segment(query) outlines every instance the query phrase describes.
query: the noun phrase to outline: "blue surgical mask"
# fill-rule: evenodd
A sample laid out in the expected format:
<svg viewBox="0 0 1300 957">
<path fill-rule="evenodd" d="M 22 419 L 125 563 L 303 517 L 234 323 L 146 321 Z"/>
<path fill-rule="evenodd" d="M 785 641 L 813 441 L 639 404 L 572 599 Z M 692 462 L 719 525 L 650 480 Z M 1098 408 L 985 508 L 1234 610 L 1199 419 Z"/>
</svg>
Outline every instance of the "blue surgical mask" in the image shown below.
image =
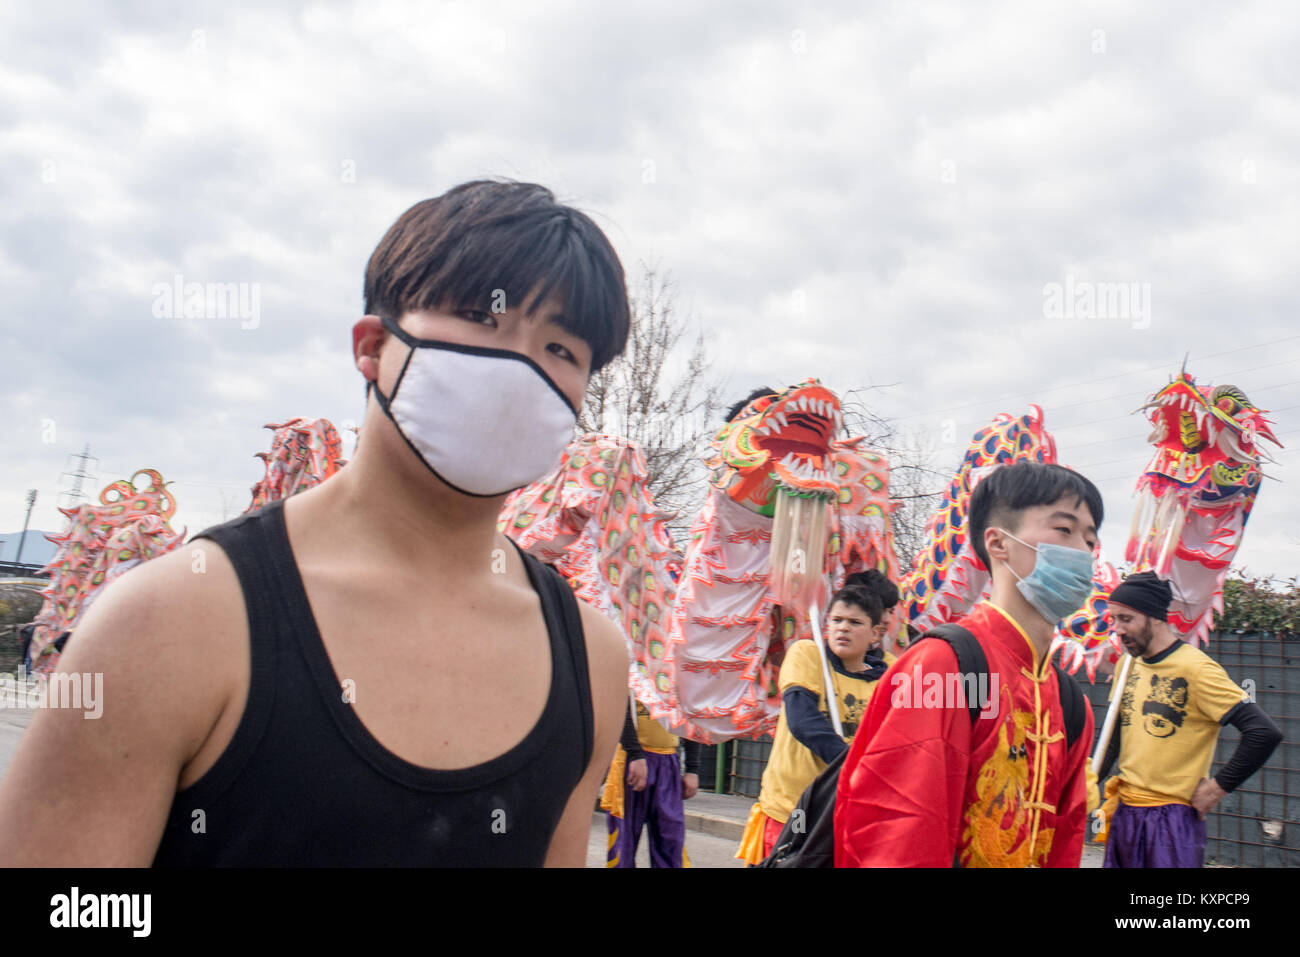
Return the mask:
<svg viewBox="0 0 1300 957">
<path fill-rule="evenodd" d="M 1055 624 L 1082 607 L 1092 590 L 1093 560 L 1091 554 L 1080 550 L 1043 542 L 1035 548 L 1004 529 L 998 529 L 1011 538 L 1037 552 L 1034 570 L 1024 579 L 1007 565 L 1018 581 L 1017 587 L 1027 602 L 1049 622 Z"/>
</svg>

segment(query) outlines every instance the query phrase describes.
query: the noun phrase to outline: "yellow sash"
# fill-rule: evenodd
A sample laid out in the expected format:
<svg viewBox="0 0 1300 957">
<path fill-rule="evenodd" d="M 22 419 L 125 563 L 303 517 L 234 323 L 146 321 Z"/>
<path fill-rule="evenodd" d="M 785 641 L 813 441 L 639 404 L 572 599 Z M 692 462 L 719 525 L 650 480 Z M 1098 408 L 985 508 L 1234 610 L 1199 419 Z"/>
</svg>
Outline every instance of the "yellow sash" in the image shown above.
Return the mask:
<svg viewBox="0 0 1300 957">
<path fill-rule="evenodd" d="M 759 803 L 755 802 L 752 808 L 740 841 L 739 848 L 734 856 L 752 865 L 756 865 L 764 859 L 763 849 L 764 833 L 767 817 L 763 812 Z"/>
<path fill-rule="evenodd" d="M 1105 788 L 1105 802 L 1102 806 L 1103 822 L 1101 829 L 1093 839 L 1095 843 L 1106 843 L 1110 822 L 1121 801 L 1128 806 L 1137 807 L 1153 807 L 1174 804 L 1189 805 L 1188 801 L 1173 796 L 1150 790 L 1125 782 L 1117 776 L 1113 776 L 1107 780 Z"/>
<path fill-rule="evenodd" d="M 617 818 L 622 818 L 624 813 L 624 789 L 626 765 L 626 753 L 622 747 L 618 745 L 603 788 L 600 804 L 601 808 Z"/>
</svg>

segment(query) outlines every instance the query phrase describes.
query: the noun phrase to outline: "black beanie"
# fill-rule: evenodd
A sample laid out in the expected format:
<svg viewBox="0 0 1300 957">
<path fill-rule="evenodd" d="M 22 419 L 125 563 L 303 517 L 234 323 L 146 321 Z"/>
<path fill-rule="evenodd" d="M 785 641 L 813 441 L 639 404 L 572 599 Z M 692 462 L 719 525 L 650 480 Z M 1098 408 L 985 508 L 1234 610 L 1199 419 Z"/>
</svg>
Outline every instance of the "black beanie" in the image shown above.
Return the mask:
<svg viewBox="0 0 1300 957">
<path fill-rule="evenodd" d="M 1125 605 L 1152 618 L 1167 622 L 1168 607 L 1172 599 L 1172 591 L 1169 583 L 1158 578 L 1154 572 L 1144 571 L 1129 576 L 1113 590 L 1109 597 L 1110 602 Z"/>
</svg>

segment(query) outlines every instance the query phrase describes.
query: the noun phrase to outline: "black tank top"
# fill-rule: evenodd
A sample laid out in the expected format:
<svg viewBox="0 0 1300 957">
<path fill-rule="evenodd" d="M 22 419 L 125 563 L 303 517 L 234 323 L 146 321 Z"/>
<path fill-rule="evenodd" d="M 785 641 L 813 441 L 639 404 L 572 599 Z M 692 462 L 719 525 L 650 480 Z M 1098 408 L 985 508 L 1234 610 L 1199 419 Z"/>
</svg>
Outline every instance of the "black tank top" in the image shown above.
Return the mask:
<svg viewBox="0 0 1300 957">
<path fill-rule="evenodd" d="M 247 703 L 232 740 L 214 765 L 196 783 L 176 794 L 154 866 L 542 866 L 561 813 L 591 760 L 593 726 L 585 644 L 576 600 L 557 572 L 521 551 L 532 586 L 539 595 L 550 642 L 553 680 L 541 719 L 516 746 L 488 762 L 466 769 L 432 770 L 409 763 L 386 749 L 367 731 L 348 702 L 323 646 L 288 539 L 281 501 L 200 534 L 220 544 L 238 575 L 248 616 L 251 671 Z"/>
</svg>

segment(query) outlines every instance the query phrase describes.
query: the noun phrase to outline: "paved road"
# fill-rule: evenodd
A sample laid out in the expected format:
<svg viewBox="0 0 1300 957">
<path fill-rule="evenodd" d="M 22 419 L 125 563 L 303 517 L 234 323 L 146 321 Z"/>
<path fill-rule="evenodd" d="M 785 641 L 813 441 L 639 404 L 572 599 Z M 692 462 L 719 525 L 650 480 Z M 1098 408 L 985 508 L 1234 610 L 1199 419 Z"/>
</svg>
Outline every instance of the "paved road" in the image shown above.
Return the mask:
<svg viewBox="0 0 1300 957">
<path fill-rule="evenodd" d="M 736 840 L 718 837 L 688 828 L 686 832 L 686 852 L 693 866 L 698 868 L 745 867 L 744 863 L 734 857 L 738 844 Z M 606 858 L 607 830 L 605 815 L 601 813 L 594 816 L 590 832 L 587 856 L 587 867 L 604 867 Z M 649 867 L 648 844 L 643 834 L 637 855 L 637 867 Z"/>
</svg>

